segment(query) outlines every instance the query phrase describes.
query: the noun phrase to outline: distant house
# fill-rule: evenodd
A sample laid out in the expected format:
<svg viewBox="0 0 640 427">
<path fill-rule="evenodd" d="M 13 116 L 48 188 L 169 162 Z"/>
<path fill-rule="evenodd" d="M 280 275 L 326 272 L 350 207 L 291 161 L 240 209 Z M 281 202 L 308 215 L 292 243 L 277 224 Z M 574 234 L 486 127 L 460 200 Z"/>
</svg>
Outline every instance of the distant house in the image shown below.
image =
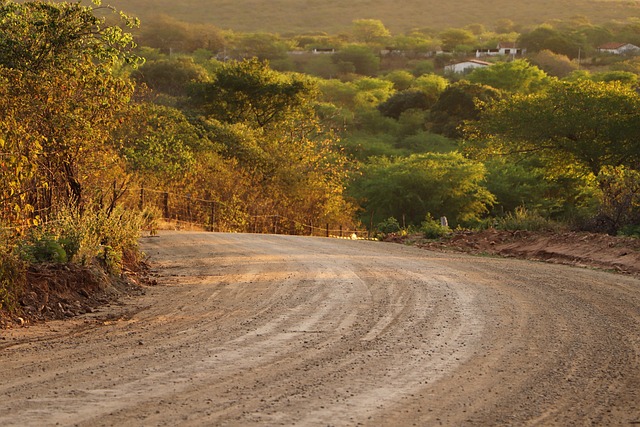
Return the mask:
<svg viewBox="0 0 640 427">
<path fill-rule="evenodd" d="M 490 66 L 491 64 L 487 62 L 478 60 L 470 60 L 462 62 L 453 64 L 444 67 L 445 73 L 456 74 L 461 74 L 466 73 L 472 71 L 477 68 L 482 68 Z"/>
<path fill-rule="evenodd" d="M 526 48 L 522 48 L 516 47 L 516 44 L 512 42 L 499 42 L 496 49 L 480 49 L 476 50 L 476 58 L 487 56 L 509 55 L 514 56 L 523 56 L 526 52 Z"/>
<path fill-rule="evenodd" d="M 392 47 L 386 47 L 380 51 L 380 55 L 383 56 L 405 56 L 405 52 L 403 50 L 394 48 Z"/>
<path fill-rule="evenodd" d="M 334 54 L 336 51 L 336 49 L 334 48 L 314 48 L 312 51 L 313 54 Z"/>
<path fill-rule="evenodd" d="M 602 53 L 617 54 L 615 55 L 629 54 L 640 53 L 640 47 L 634 45 L 629 43 L 610 42 L 602 45 L 597 48 L 598 52 Z"/>
</svg>

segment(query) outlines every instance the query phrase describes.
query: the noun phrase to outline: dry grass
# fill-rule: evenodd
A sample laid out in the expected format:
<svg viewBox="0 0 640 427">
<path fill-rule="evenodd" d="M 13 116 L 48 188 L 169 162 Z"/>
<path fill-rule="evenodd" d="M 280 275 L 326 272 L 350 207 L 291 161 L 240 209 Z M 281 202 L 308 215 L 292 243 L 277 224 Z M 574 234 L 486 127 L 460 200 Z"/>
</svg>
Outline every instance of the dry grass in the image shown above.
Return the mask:
<svg viewBox="0 0 640 427">
<path fill-rule="evenodd" d="M 491 29 L 499 19 L 509 19 L 518 24 L 528 26 L 556 19 L 567 19 L 579 15 L 585 16 L 596 24 L 616 19 L 621 20 L 639 15 L 640 2 L 621 0 L 533 0 L 528 2 L 500 0 L 490 2 L 475 0 L 460 0 L 453 2 L 445 2 L 437 0 L 407 0 L 399 3 L 394 0 L 266 0 L 122 0 L 110 2 L 115 6 L 140 17 L 143 21 L 151 19 L 159 13 L 164 13 L 183 21 L 212 24 L 220 28 L 246 32 L 299 33 L 321 31 L 336 33 L 347 31 L 354 19 L 380 19 L 395 35 L 413 28 L 427 28 L 442 29 L 450 27 L 461 27 L 473 23 L 481 23 Z"/>
</svg>

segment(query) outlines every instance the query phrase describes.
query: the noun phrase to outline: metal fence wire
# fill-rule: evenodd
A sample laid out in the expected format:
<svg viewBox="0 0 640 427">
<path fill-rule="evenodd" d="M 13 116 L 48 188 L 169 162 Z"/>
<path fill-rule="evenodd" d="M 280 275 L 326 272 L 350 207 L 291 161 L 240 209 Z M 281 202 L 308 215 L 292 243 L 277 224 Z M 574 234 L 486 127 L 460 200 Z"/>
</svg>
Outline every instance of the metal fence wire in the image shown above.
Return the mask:
<svg viewBox="0 0 640 427">
<path fill-rule="evenodd" d="M 278 213 L 248 212 L 244 206 L 218 200 L 194 197 L 187 193 L 172 192 L 143 187 L 137 188 L 118 188 L 116 182 L 105 194 L 104 189 L 96 193 L 102 194 L 101 203 L 105 209 L 118 205 L 127 209 L 135 209 L 147 213 L 150 217 L 163 220 L 166 225 L 178 228 L 195 227 L 206 231 L 301 235 L 352 238 L 369 238 L 369 232 L 338 224 L 322 223 L 316 219 L 304 221 L 291 219 Z M 0 206 L 0 229 L 7 230 L 18 228 L 24 229 L 24 225 L 14 226 L 9 204 L 2 202 Z M 42 208 L 36 205 L 32 216 L 40 219 L 39 224 L 50 222 L 50 214 L 53 208 Z M 34 192 L 33 199 L 38 201 L 39 192 Z"/>
<path fill-rule="evenodd" d="M 182 224 L 196 226 L 208 231 L 301 235 L 350 238 L 368 238 L 370 233 L 366 230 L 360 230 L 340 224 L 321 223 L 316 221 L 301 222 L 276 213 L 268 214 L 252 214 L 240 209 L 232 204 L 210 199 L 195 198 L 190 195 L 151 189 L 143 188 L 129 190 L 128 203 L 129 207 L 133 207 L 134 201 L 133 194 L 137 195 L 137 208 L 141 210 L 154 208 L 163 220 L 174 223 L 178 226 Z"/>
</svg>

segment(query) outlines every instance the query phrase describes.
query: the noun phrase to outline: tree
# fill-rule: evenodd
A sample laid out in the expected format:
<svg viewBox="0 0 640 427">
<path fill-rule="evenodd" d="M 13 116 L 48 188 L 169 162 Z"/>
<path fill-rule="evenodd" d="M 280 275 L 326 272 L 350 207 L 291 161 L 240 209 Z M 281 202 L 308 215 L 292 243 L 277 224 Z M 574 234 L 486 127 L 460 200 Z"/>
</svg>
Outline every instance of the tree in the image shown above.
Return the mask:
<svg viewBox="0 0 640 427">
<path fill-rule="evenodd" d="M 83 62 L 93 60 L 111 64 L 115 61 L 135 62 L 138 58 L 124 53 L 134 46 L 131 34 L 125 33 L 119 26 L 105 26 L 105 19 L 95 15 L 98 7 L 94 8 L 74 3 L 64 3 L 58 4 L 36 1 L 31 1 L 20 4 L 4 0 L 0 4 L 0 65 L 6 68 L 35 73 L 49 69 L 59 69 L 73 66 L 75 62 Z M 137 25 L 137 21 L 122 15 L 126 25 L 131 27 Z"/>
<path fill-rule="evenodd" d="M 591 79 L 596 82 L 612 82 L 616 81 L 629 86 L 636 87 L 638 86 L 639 79 L 637 74 L 627 71 L 609 71 L 603 72 L 595 73 L 591 75 Z"/>
<path fill-rule="evenodd" d="M 187 88 L 191 83 L 199 81 L 205 81 L 208 79 L 207 74 L 204 68 L 194 63 L 193 59 L 186 57 L 179 57 L 177 58 L 156 60 L 147 62 L 132 73 L 132 78 L 139 84 L 143 84 L 155 91 L 167 94 L 173 96 L 185 96 L 187 93 Z"/>
<path fill-rule="evenodd" d="M 435 74 L 424 74 L 415 79 L 412 88 L 423 92 L 427 97 L 432 106 L 434 104 L 449 84 L 449 81 L 443 77 Z"/>
<path fill-rule="evenodd" d="M 212 52 L 217 52 L 223 49 L 226 43 L 224 33 L 213 25 L 182 22 L 172 17 L 162 14 L 149 21 L 146 21 L 140 32 L 138 39 L 140 45 L 159 49 L 168 54 L 180 52 L 193 52 L 199 49 L 205 49 Z"/>
<path fill-rule="evenodd" d="M 460 153 L 448 153 L 444 154 L 426 153 L 392 160 L 385 158 L 375 159 L 362 167 L 361 176 L 356 179 L 349 192 L 362 201 L 366 218 L 372 218 L 374 223 L 378 223 L 390 217 L 405 218 L 406 224 L 419 225 L 429 213 L 435 216 L 447 216 L 451 225 L 467 223 L 477 220 L 485 213 L 494 201 L 493 197 L 482 185 L 485 175 L 485 170 L 481 163 L 465 159 Z"/>
<path fill-rule="evenodd" d="M 282 60 L 287 58 L 287 52 L 293 48 L 293 45 L 283 40 L 276 35 L 264 33 L 250 33 L 236 36 L 235 45 L 232 50 L 233 57 L 246 59 L 255 58 L 262 61 L 266 60 L 271 61 Z"/>
<path fill-rule="evenodd" d="M 536 67 L 531 65 L 525 60 L 518 60 L 507 62 L 499 62 L 487 67 L 474 69 L 468 76 L 468 80 L 473 83 L 487 85 L 504 91 L 516 93 L 530 93 L 538 91 L 547 84 L 548 80 L 546 73 Z"/>
<path fill-rule="evenodd" d="M 300 75 L 279 73 L 269 68 L 266 63 L 253 59 L 240 62 L 230 61 L 216 71 L 211 82 L 199 83 L 193 86 L 189 101 L 192 113 L 201 117 L 198 121 L 199 130 L 208 140 L 221 145 L 220 153 L 237 171 L 240 187 L 247 189 L 240 202 L 255 215 L 277 213 L 283 217 L 303 223 L 321 220 L 325 222 L 344 220 L 352 215 L 353 208 L 343 197 L 344 182 L 346 178 L 347 160 L 331 131 L 322 127 L 314 108 L 319 93 L 313 79 Z"/>
<path fill-rule="evenodd" d="M 347 45 L 333 55 L 334 60 L 338 65 L 342 67 L 343 71 L 347 73 L 352 72 L 366 76 L 373 76 L 377 74 L 380 64 L 380 57 L 374 54 L 371 48 L 363 45 Z"/>
<path fill-rule="evenodd" d="M 185 180 L 195 163 L 197 153 L 209 148 L 207 142 L 202 140 L 196 127 L 189 122 L 182 112 L 176 109 L 147 103 L 142 103 L 134 106 L 127 113 L 127 119 L 113 133 L 112 137 L 119 153 L 125 160 L 128 173 L 136 174 L 148 182 L 156 183 L 165 188 L 172 184 L 180 184 Z"/>
<path fill-rule="evenodd" d="M 29 194 L 33 205 L 45 212 L 49 212 L 55 203 L 83 203 L 83 185 L 95 175 L 95 170 L 110 167 L 112 148 L 109 143 L 109 133 L 116 125 L 119 112 L 126 107 L 133 90 L 131 83 L 114 75 L 111 69 L 120 62 L 135 62 L 137 58 L 126 51 L 133 46 L 131 35 L 125 33 L 119 26 L 105 26 L 105 19 L 96 17 L 96 8 L 66 3 L 27 2 L 23 4 L 3 1 L 0 5 L 0 90 L 0 138 L 3 148 L 3 171 L 9 174 L 10 185 L 1 190 L 7 198 L 17 194 Z"/>
<path fill-rule="evenodd" d="M 476 38 L 472 32 L 464 29 L 450 28 L 440 33 L 440 37 L 442 41 L 442 48 L 447 51 L 455 51 L 457 46 L 472 45 L 476 42 Z"/>
<path fill-rule="evenodd" d="M 386 74 L 383 78 L 384 79 L 392 82 L 395 90 L 401 91 L 409 89 L 414 82 L 415 78 L 411 73 L 405 70 L 395 70 Z"/>
<path fill-rule="evenodd" d="M 356 41 L 366 43 L 379 43 L 391 36 L 389 31 L 380 20 L 373 19 L 359 19 L 352 22 L 352 32 Z"/>
<path fill-rule="evenodd" d="M 530 53 L 535 53 L 544 50 L 548 50 L 558 54 L 565 55 L 572 59 L 578 58 L 579 52 L 585 50 L 584 41 L 581 39 L 579 34 L 572 34 L 560 31 L 548 25 L 542 25 L 527 33 L 521 34 L 517 42 L 519 46 L 526 47 Z"/>
<path fill-rule="evenodd" d="M 620 166 L 615 167 L 609 166 L 604 166 L 598 177 L 598 182 L 602 192 L 602 200 L 600 210 L 600 216 L 606 221 L 606 231 L 612 235 L 616 235 L 620 228 L 627 226 L 640 226 L 640 171 Z"/>
<path fill-rule="evenodd" d="M 234 123 L 242 122 L 261 127 L 273 126 L 287 119 L 290 115 L 309 110 L 311 100 L 316 96 L 315 87 L 310 80 L 296 75 L 287 75 L 271 70 L 266 62 L 255 59 L 239 61 L 232 61 L 225 64 L 217 71 L 212 82 L 199 82 L 192 85 L 189 92 L 189 104 L 207 115 L 223 122 Z"/>
<path fill-rule="evenodd" d="M 432 131 L 454 139 L 462 137 L 462 131 L 461 127 L 465 120 L 476 120 L 481 110 L 481 106 L 490 101 L 498 99 L 502 96 L 502 92 L 489 86 L 471 83 L 464 80 L 450 85 L 443 91 L 435 105 L 431 109 L 431 113 L 430 122 Z"/>
<path fill-rule="evenodd" d="M 533 56 L 531 60 L 534 65 L 548 74 L 552 76 L 562 78 L 568 75 L 572 72 L 578 69 L 578 65 L 570 60 L 566 55 L 557 54 L 548 50 L 542 50 Z"/>
<path fill-rule="evenodd" d="M 402 113 L 410 109 L 414 109 L 427 110 L 431 105 L 427 96 L 424 92 L 416 90 L 406 90 L 408 91 L 397 92 L 388 99 L 379 105 L 378 108 L 382 115 L 396 119 L 399 119 Z"/>
<path fill-rule="evenodd" d="M 491 104 L 480 113 L 479 120 L 469 125 L 466 130 L 467 140 L 471 147 L 479 152 L 521 156 L 529 154 L 543 155 L 549 162 L 566 165 L 579 165 L 596 177 L 604 166 L 626 166 L 637 168 L 640 163 L 640 96 L 634 89 L 618 82 L 598 83 L 587 80 L 580 80 L 575 82 L 555 82 L 546 91 L 528 95 L 515 95 Z"/>
</svg>

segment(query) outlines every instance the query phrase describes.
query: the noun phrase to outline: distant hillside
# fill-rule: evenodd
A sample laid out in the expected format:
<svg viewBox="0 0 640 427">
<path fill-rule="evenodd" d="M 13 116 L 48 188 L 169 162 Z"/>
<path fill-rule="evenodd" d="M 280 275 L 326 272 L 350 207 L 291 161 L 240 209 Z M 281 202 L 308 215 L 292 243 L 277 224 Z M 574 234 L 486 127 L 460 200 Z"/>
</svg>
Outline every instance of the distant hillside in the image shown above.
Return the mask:
<svg viewBox="0 0 640 427">
<path fill-rule="evenodd" d="M 457 0 L 453 1 L 429 0 L 206 0 L 104 0 L 104 4 L 111 4 L 120 9 L 138 16 L 144 21 L 162 13 L 183 21 L 198 23 L 210 23 L 220 28 L 246 32 L 300 33 L 321 31 L 335 33 L 347 30 L 354 19 L 380 19 L 395 35 L 413 28 L 425 28 L 442 29 L 450 27 L 461 27 L 474 23 L 482 23 L 490 29 L 499 19 L 511 19 L 515 24 L 528 25 L 537 24 L 555 19 L 567 19 L 581 15 L 595 23 L 640 16 L 640 1 L 616 0 Z"/>
</svg>

